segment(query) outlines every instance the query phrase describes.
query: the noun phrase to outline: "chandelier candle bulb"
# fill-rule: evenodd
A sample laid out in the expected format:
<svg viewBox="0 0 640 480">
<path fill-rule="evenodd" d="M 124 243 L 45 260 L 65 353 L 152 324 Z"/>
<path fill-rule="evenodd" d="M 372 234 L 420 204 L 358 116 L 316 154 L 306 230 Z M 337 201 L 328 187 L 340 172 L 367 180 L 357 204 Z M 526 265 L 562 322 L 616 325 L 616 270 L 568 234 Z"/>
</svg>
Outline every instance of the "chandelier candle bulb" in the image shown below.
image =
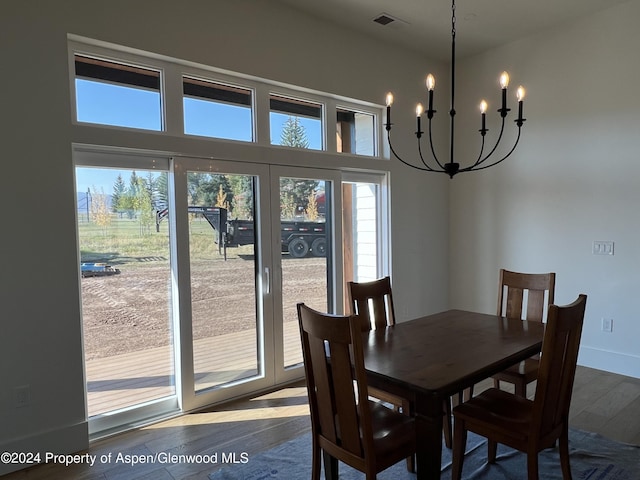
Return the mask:
<svg viewBox="0 0 640 480">
<path fill-rule="evenodd" d="M 391 106 L 393 102 L 393 96 L 391 92 L 388 92 L 386 98 L 386 104 L 387 108 L 386 110 L 387 118 L 386 129 L 388 132 L 391 128 Z"/>
<path fill-rule="evenodd" d="M 507 101 L 507 89 L 509 82 L 509 76 L 506 71 L 501 74 L 500 79 L 500 85 L 502 89 L 502 107 L 500 111 L 502 117 L 506 116 L 508 110 L 506 105 Z"/>
<path fill-rule="evenodd" d="M 483 136 L 485 135 L 487 131 L 486 126 L 486 114 L 487 108 L 488 106 L 486 101 L 482 100 L 480 103 L 481 119 L 481 129 L 480 131 Z"/>
<path fill-rule="evenodd" d="M 524 121 L 523 116 L 523 100 L 525 96 L 525 89 L 521 86 L 519 86 L 517 90 L 518 110 L 518 117 L 517 121 L 520 126 L 523 121 Z"/>
<path fill-rule="evenodd" d="M 426 80 L 426 84 L 428 91 L 428 117 L 430 120 L 433 116 L 434 111 L 433 108 L 433 91 L 435 87 L 435 78 L 432 74 L 428 74 Z"/>
<path fill-rule="evenodd" d="M 421 130 L 421 116 L 424 110 L 422 104 L 418 103 L 416 107 L 417 128 L 416 134 L 419 138 L 423 132 Z"/>
</svg>

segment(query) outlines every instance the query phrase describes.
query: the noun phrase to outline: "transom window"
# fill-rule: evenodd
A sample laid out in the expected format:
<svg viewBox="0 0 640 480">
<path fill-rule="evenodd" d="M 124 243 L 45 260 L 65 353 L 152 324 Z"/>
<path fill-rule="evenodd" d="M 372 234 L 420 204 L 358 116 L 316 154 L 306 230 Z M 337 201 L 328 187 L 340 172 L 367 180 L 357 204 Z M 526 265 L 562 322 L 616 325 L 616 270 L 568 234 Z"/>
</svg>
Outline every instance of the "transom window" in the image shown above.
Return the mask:
<svg viewBox="0 0 640 480">
<path fill-rule="evenodd" d="M 373 156 L 376 154 L 375 141 L 375 116 L 370 113 L 357 112 L 347 108 L 337 108 L 337 115 L 336 131 L 337 137 L 337 148 L 338 152 L 350 153 L 362 155 Z"/>
<path fill-rule="evenodd" d="M 75 54 L 76 121 L 100 124 L 160 131 L 162 127 L 162 110 L 160 88 L 161 77 L 159 71 Z"/>
<path fill-rule="evenodd" d="M 305 148 L 319 150 L 323 150 L 322 130 L 323 105 L 299 99 L 289 98 L 271 94 L 270 99 L 270 114 L 271 144 L 300 148 Z"/>
<path fill-rule="evenodd" d="M 381 107 L 354 101 L 352 105 L 347 101 L 337 106 L 331 98 L 320 93 L 306 92 L 302 94 L 293 87 L 277 86 L 278 92 L 273 91 L 274 84 L 205 67 L 200 68 L 189 65 L 98 48 L 93 49 L 82 46 L 80 52 L 72 54 L 74 72 L 75 114 L 76 122 L 154 131 L 173 136 L 192 136 L 312 150 L 371 156 L 379 155 L 379 137 L 376 133 Z M 336 131 L 332 131 L 331 117 L 336 119 Z M 180 84 L 182 91 L 175 89 Z"/>
<path fill-rule="evenodd" d="M 252 90 L 236 86 L 212 82 L 189 77 L 183 77 L 184 134 L 245 141 L 253 141 L 252 98 L 253 94 Z"/>
</svg>

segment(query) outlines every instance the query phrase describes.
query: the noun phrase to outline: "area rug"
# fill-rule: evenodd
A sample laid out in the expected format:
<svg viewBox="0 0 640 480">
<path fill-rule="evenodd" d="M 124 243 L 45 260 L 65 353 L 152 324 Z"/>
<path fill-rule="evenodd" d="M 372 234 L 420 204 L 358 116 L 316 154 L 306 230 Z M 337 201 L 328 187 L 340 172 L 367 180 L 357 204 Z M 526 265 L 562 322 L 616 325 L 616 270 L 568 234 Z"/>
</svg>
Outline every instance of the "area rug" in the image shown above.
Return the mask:
<svg viewBox="0 0 640 480">
<path fill-rule="evenodd" d="M 622 444 L 593 433 L 571 430 L 569 437 L 571 471 L 574 480 L 640 480 L 640 446 Z M 270 450 L 247 458 L 246 463 L 225 466 L 209 475 L 210 480 L 305 480 L 310 478 L 311 470 L 311 434 L 305 434 Z M 468 437 L 463 473 L 463 480 L 520 480 L 526 478 L 526 455 L 499 444 L 497 462 L 491 466 L 487 462 L 486 439 L 470 433 Z M 539 455 L 540 480 L 561 480 L 562 476 L 557 448 L 543 450 Z M 417 476 L 406 471 L 406 462 L 401 462 L 378 474 L 378 480 L 414 480 Z M 359 480 L 364 478 L 363 474 L 341 463 L 339 463 L 339 480 Z M 451 480 L 451 451 L 443 447 L 442 460 L 442 480 Z"/>
</svg>

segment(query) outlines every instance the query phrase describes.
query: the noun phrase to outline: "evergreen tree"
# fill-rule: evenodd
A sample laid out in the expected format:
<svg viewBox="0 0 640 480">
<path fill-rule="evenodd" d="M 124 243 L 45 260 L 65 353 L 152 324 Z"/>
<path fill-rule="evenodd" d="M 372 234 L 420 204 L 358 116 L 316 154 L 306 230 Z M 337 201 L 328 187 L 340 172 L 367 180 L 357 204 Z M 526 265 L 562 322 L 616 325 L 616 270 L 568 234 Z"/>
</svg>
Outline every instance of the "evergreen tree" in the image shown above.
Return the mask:
<svg viewBox="0 0 640 480">
<path fill-rule="evenodd" d="M 289 116 L 285 122 L 282 129 L 280 143 L 281 145 L 286 146 L 300 148 L 309 148 L 309 143 L 304 126 L 300 124 L 300 119 L 297 117 Z"/>
<path fill-rule="evenodd" d="M 121 198 L 126 195 L 126 186 L 120 173 L 118 175 L 113 187 L 113 192 L 111 202 L 111 207 L 113 212 L 117 212 L 120 207 Z"/>
<path fill-rule="evenodd" d="M 318 182 L 313 180 L 290 178 L 280 178 L 280 192 L 281 214 L 281 219 L 290 218 L 301 215 L 307 210 L 310 196 L 315 194 Z"/>
<path fill-rule="evenodd" d="M 198 174 L 199 181 L 195 190 L 195 205 L 214 206 L 217 202 L 219 192 L 222 189 L 223 194 L 226 194 L 226 200 L 232 209 L 233 208 L 234 196 L 227 176 L 223 174 Z"/>
<path fill-rule="evenodd" d="M 318 184 L 317 181 L 288 178 L 282 178 L 280 181 L 280 192 L 281 218 L 291 218 L 304 213 L 307 208 L 309 198 L 315 190 Z M 309 143 L 304 126 L 300 122 L 299 117 L 289 116 L 285 122 L 281 134 L 281 145 L 299 148 L 309 148 Z"/>
<path fill-rule="evenodd" d="M 160 210 L 168 206 L 168 172 L 161 172 L 156 182 L 156 195 L 155 199 L 156 203 L 156 208 Z"/>
</svg>

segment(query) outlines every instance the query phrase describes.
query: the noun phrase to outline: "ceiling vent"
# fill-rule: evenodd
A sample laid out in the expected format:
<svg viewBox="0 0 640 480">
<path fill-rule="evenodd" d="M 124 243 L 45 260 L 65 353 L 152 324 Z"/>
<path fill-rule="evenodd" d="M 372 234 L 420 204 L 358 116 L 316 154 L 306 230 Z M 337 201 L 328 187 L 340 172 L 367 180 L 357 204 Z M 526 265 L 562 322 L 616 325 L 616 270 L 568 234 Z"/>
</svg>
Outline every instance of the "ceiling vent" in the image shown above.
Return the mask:
<svg viewBox="0 0 640 480">
<path fill-rule="evenodd" d="M 373 19 L 373 21 L 382 25 L 385 26 L 395 21 L 395 19 L 386 14 L 383 13 Z"/>
<path fill-rule="evenodd" d="M 383 26 L 389 26 L 397 28 L 403 26 L 408 25 L 408 22 L 399 19 L 388 14 L 384 12 L 373 18 L 373 22 L 377 23 Z"/>
</svg>

